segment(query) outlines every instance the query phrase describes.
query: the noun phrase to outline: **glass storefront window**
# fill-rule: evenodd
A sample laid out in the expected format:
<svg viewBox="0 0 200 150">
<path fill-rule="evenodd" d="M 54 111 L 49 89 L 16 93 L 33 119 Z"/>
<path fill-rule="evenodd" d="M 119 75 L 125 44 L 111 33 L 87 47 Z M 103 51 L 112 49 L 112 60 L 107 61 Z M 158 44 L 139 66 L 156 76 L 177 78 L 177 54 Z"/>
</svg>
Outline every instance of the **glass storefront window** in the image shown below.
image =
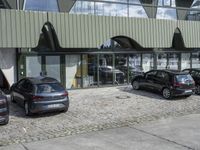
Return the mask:
<svg viewBox="0 0 200 150">
<path fill-rule="evenodd" d="M 59 11 L 58 6 L 57 0 L 25 0 L 24 3 L 24 10 L 28 10 L 41 11 L 50 11 L 57 12 Z"/>
<path fill-rule="evenodd" d="M 82 83 L 81 76 L 81 56 L 79 55 L 66 55 L 65 58 L 66 63 L 65 61 L 66 77 L 66 87 L 67 89 L 76 88 L 81 88 L 81 81 Z"/>
<path fill-rule="evenodd" d="M 167 54 L 163 53 L 159 53 L 158 55 L 157 53 L 157 69 L 166 69 L 167 67 Z"/>
<path fill-rule="evenodd" d="M 192 58 L 191 56 L 192 60 L 192 68 L 200 68 L 200 53 L 198 52 L 194 53 L 192 53 Z"/>
<path fill-rule="evenodd" d="M 143 69 L 141 65 L 141 54 L 131 54 L 131 56 L 130 54 L 128 58 L 129 64 L 129 81 L 131 81 L 131 80 L 134 76 L 139 75 L 143 73 Z"/>
<path fill-rule="evenodd" d="M 154 63 L 153 54 L 142 54 L 142 67 L 144 72 L 146 72 L 152 70 L 154 66 Z"/>
<path fill-rule="evenodd" d="M 61 81 L 60 66 L 60 56 L 46 56 L 46 75 L 50 77 L 52 77 L 58 80 L 59 81 Z"/>
<path fill-rule="evenodd" d="M 169 58 L 168 63 L 168 69 L 174 70 L 178 70 L 179 68 L 179 55 L 175 53 L 169 53 L 168 56 L 168 60 Z"/>
<path fill-rule="evenodd" d="M 128 58 L 126 54 L 118 54 L 120 55 L 115 55 L 115 66 L 116 80 L 118 84 L 122 84 L 127 83 L 128 79 L 128 61 L 127 57 Z"/>
<path fill-rule="evenodd" d="M 97 86 L 97 68 L 98 70 L 97 63 L 97 55 L 83 55 L 82 58 L 82 73 L 83 85 L 84 89 L 86 87 L 92 87 Z"/>
<path fill-rule="evenodd" d="M 99 81 L 101 85 L 109 84 L 113 84 L 113 78 L 115 71 L 115 69 L 113 67 L 113 55 L 109 54 L 101 54 L 99 57 Z"/>
<path fill-rule="evenodd" d="M 190 68 L 190 53 L 182 53 L 181 56 L 181 70 Z"/>
<path fill-rule="evenodd" d="M 36 77 L 40 76 L 40 75 L 42 71 L 42 65 L 41 60 L 42 60 L 41 56 L 26 56 L 26 77 Z"/>
</svg>

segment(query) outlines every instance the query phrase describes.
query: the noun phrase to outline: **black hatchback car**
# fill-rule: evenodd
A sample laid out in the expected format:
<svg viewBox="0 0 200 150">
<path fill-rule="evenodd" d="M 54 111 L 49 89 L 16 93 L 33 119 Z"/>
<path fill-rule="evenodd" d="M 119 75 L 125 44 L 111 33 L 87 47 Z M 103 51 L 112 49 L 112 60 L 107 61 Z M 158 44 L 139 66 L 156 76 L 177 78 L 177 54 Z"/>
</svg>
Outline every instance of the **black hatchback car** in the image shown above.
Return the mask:
<svg viewBox="0 0 200 150">
<path fill-rule="evenodd" d="M 146 72 L 144 75 L 140 76 L 136 76 L 132 81 L 132 85 L 133 89 L 137 90 L 141 88 L 151 89 L 152 90 L 159 91 L 165 99 L 171 99 L 172 97 L 179 96 L 184 96 L 188 97 L 192 95 L 195 89 L 195 86 L 194 81 L 190 74 L 189 73 L 181 72 L 173 70 L 151 70 L 153 71 Z"/>
<path fill-rule="evenodd" d="M 186 72 L 190 74 L 194 80 L 195 82 L 195 92 L 196 94 L 200 94 L 200 69 L 194 68 L 192 69 L 184 69 L 183 72 Z"/>
<path fill-rule="evenodd" d="M 62 111 L 66 112 L 68 110 L 69 104 L 68 92 L 65 89 L 56 79 L 48 77 L 38 77 L 36 78 L 25 78 L 14 84 L 11 88 L 11 100 L 12 102 L 16 102 L 23 107 L 24 107 L 26 116 L 27 115 L 31 115 L 32 113 L 36 113 L 54 111 L 59 110 L 57 111 Z"/>
<path fill-rule="evenodd" d="M 7 98 L 0 90 L 0 124 L 3 125 L 8 124 L 9 120 L 9 106 Z"/>
</svg>

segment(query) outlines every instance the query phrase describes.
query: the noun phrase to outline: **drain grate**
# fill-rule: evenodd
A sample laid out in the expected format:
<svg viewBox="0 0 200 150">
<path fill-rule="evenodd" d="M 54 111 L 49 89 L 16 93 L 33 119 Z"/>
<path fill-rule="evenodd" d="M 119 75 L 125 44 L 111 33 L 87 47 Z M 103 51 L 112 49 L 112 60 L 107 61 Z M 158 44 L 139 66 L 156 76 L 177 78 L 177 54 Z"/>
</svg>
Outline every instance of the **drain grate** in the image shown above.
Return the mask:
<svg viewBox="0 0 200 150">
<path fill-rule="evenodd" d="M 117 99 L 127 99 L 132 98 L 130 96 L 126 95 L 119 95 L 121 96 L 116 96 Z"/>
</svg>

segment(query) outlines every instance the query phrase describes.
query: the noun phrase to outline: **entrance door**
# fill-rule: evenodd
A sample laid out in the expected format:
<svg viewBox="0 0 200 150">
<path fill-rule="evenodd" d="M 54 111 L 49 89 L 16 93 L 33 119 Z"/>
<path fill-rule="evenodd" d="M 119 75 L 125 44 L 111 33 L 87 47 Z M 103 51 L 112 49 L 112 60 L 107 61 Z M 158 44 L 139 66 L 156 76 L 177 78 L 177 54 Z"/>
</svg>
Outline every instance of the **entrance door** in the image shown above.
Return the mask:
<svg viewBox="0 0 200 150">
<path fill-rule="evenodd" d="M 61 82 L 61 69 L 60 64 L 61 64 L 60 60 L 60 56 L 46 56 L 46 64 L 45 62 L 46 66 L 46 74 L 48 77 L 52 77 L 56 79 L 60 82 Z"/>
</svg>

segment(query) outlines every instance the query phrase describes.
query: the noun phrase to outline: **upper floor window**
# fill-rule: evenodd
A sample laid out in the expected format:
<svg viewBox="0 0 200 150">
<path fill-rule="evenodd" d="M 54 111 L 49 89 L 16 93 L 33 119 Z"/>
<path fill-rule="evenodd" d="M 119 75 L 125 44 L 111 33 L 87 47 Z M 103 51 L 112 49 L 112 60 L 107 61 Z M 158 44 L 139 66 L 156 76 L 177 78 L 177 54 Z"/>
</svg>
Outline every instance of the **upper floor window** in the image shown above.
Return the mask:
<svg viewBox="0 0 200 150">
<path fill-rule="evenodd" d="M 59 11 L 58 4 L 57 0 L 25 0 L 24 3 L 24 10 L 28 10 L 39 11 L 48 11 L 57 12 Z"/>
<path fill-rule="evenodd" d="M 159 0 L 158 2 L 158 6 L 165 6 L 172 7 L 176 7 L 175 0 Z"/>
</svg>

